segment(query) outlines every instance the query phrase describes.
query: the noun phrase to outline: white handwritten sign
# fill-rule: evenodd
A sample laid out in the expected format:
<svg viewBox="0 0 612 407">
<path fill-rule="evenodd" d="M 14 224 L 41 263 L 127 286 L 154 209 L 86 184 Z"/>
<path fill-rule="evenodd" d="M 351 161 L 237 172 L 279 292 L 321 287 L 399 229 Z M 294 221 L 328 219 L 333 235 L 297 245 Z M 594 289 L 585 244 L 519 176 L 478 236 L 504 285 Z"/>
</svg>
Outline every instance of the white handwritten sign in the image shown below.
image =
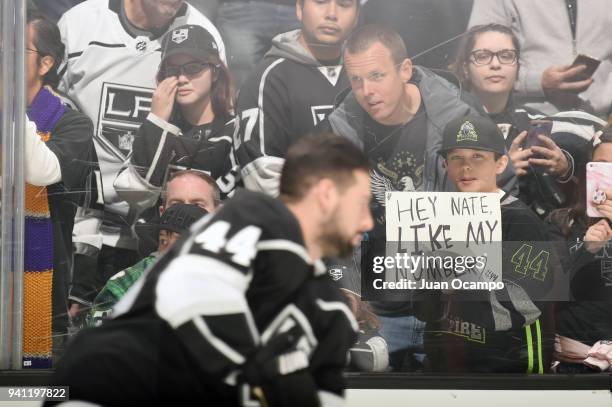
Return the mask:
<svg viewBox="0 0 612 407">
<path fill-rule="evenodd" d="M 411 261 L 410 267 L 395 267 L 386 269 L 386 281 L 396 281 L 402 278 L 417 280 L 444 280 L 460 276 L 463 280 L 484 281 L 501 281 L 502 260 L 501 253 L 502 230 L 501 223 L 500 196 L 496 193 L 422 192 L 387 192 L 386 197 L 386 217 L 387 257 L 402 254 Z M 482 261 L 465 264 L 465 258 L 477 258 Z"/>
</svg>

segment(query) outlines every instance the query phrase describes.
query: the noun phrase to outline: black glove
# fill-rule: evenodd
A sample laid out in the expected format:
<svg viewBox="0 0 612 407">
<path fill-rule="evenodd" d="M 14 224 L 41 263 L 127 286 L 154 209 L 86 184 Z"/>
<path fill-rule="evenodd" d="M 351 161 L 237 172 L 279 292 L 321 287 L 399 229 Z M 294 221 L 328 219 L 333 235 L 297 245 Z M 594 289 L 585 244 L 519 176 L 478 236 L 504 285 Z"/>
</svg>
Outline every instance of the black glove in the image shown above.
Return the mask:
<svg viewBox="0 0 612 407">
<path fill-rule="evenodd" d="M 254 396 L 259 399 L 263 406 L 274 407 L 281 406 L 302 407 L 319 406 L 316 385 L 308 369 L 308 356 L 296 347 L 301 336 L 299 327 L 295 327 L 275 337 L 250 356 L 243 366 L 240 381 L 248 383 Z"/>
</svg>

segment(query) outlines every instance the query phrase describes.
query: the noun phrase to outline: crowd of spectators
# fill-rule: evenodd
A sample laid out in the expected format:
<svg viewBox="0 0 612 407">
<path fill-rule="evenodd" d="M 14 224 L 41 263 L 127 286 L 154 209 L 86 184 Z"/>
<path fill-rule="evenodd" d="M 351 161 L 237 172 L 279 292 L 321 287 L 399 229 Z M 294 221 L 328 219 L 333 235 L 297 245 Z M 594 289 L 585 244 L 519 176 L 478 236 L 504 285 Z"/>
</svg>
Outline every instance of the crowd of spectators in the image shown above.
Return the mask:
<svg viewBox="0 0 612 407">
<path fill-rule="evenodd" d="M 288 149 L 308 133 L 334 133 L 356 144 L 369 160 L 373 226 L 351 257 L 327 260 L 330 277 L 337 282 L 359 324 L 359 337 L 351 352 L 352 370 L 385 371 L 576 373 L 606 371 L 612 362 L 612 276 L 607 244 L 612 238 L 612 189 L 596 203 L 600 217 L 587 216 L 586 167 L 588 162 L 612 163 L 612 43 L 607 31 L 612 22 L 607 1 L 544 0 L 404 1 L 317 0 L 196 2 L 208 17 L 184 0 L 85 0 L 29 3 L 27 39 L 26 230 L 25 236 L 24 367 L 48 367 L 61 356 L 65 338 L 88 324 L 92 330 L 112 314 L 112 306 L 198 218 L 219 210 L 241 187 L 277 198 Z M 504 256 L 503 269 L 507 290 L 467 301 L 437 290 L 414 301 L 362 301 L 359 276 L 387 249 L 385 194 L 392 191 L 500 193 L 503 241 L 541 243 L 532 250 L 551 254 L 540 281 L 523 282 L 512 255 Z M 545 301 L 536 297 L 569 274 L 567 298 Z M 549 135 L 535 134 L 536 145 L 526 145 L 533 120 L 551 123 Z M 582 75 L 588 66 L 572 64 L 580 53 L 602 61 L 592 75 Z M 456 332 L 461 323 L 482 333 L 482 342 Z"/>
</svg>

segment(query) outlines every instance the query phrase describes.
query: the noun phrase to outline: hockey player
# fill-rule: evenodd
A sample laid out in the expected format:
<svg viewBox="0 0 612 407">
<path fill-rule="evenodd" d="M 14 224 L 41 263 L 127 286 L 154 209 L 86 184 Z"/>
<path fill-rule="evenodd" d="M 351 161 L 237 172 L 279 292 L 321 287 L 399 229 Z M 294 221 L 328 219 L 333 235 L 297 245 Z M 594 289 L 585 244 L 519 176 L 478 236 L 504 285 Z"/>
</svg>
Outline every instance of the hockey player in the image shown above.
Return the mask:
<svg viewBox="0 0 612 407">
<path fill-rule="evenodd" d="M 58 366 L 53 382 L 70 386 L 71 400 L 85 400 L 106 405 L 126 404 L 143 405 L 239 405 L 298 406 L 339 405 L 344 387 L 342 373 L 350 346 L 356 338 L 357 323 L 320 259 L 350 253 L 373 223 L 369 210 L 370 192 L 367 159 L 353 144 L 343 138 L 329 135 L 304 137 L 289 149 L 280 184 L 280 201 L 253 191 L 240 191 L 214 214 L 193 225 L 191 235 L 175 245 L 123 298 L 114 309 L 115 318 L 97 328 L 81 331 Z"/>
<path fill-rule="evenodd" d="M 551 286 L 557 265 L 544 224 L 526 205 L 516 198 L 502 191 L 497 184 L 496 177 L 503 172 L 509 161 L 505 151 L 505 142 L 500 129 L 490 119 L 477 116 L 466 116 L 453 119 L 444 129 L 442 146 L 438 153 L 444 157 L 449 179 L 460 192 L 499 193 L 501 202 L 502 260 L 502 277 L 505 288 L 497 291 L 455 291 L 444 302 L 444 311 L 438 320 L 428 318 L 428 323 L 425 346 L 432 369 L 441 372 L 459 372 L 542 373 L 549 368 L 552 351 L 552 327 L 548 320 L 551 316 L 547 304 L 537 302 L 546 296 Z"/>
<path fill-rule="evenodd" d="M 211 33 L 218 45 L 220 58 L 225 61 L 224 45 L 218 32 L 208 19 L 182 0 L 88 0 L 72 8 L 63 15 L 58 24 L 66 50 L 66 61 L 60 88 L 74 103 L 76 107 L 92 119 L 94 126 L 94 142 L 99 166 L 89 206 L 78 211 L 74 231 L 75 259 L 73 288 L 70 294 L 72 316 L 76 314 L 81 304 L 89 304 L 92 298 L 80 288 L 79 278 L 85 272 L 102 273 L 107 277 L 137 261 L 136 240 L 130 229 L 136 214 L 129 212 L 129 205 L 119 198 L 113 186 L 113 182 L 131 150 L 136 132 L 150 111 L 157 70 L 160 62 L 161 39 L 164 34 L 179 26 L 187 24 L 201 25 Z"/>
<path fill-rule="evenodd" d="M 359 0 L 298 0 L 296 6 L 297 16 L 301 23 L 301 29 L 281 34 L 274 38 L 272 47 L 262 62 L 251 74 L 240 89 L 237 105 L 239 130 L 234 144 L 244 183 L 248 189 L 261 191 L 273 196 L 278 195 L 278 184 L 287 149 L 301 136 L 310 132 L 332 109 L 336 95 L 349 86 L 341 64 L 341 48 L 345 40 L 358 21 Z"/>
</svg>

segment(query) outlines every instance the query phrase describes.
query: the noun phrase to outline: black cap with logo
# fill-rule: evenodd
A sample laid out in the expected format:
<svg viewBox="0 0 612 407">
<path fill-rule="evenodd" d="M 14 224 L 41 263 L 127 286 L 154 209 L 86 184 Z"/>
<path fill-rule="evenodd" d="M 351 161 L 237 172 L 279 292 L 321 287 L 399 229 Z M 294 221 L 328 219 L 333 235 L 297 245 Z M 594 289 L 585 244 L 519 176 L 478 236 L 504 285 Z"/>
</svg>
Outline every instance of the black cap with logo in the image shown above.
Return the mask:
<svg viewBox="0 0 612 407">
<path fill-rule="evenodd" d="M 163 63 L 168 57 L 178 54 L 187 54 L 203 62 L 214 62 L 219 59 L 219 53 L 218 46 L 213 37 L 207 30 L 200 26 L 196 25 L 183 25 L 169 31 L 162 40 L 162 53 L 161 62 Z"/>
<path fill-rule="evenodd" d="M 443 132 L 443 139 L 442 146 L 438 153 L 444 157 L 451 150 L 460 148 L 489 151 L 501 154 L 506 154 L 505 143 L 502 132 L 495 123 L 487 117 L 474 115 L 468 115 L 466 116 L 461 116 L 451 120 L 446 126 Z"/>
<path fill-rule="evenodd" d="M 177 203 L 165 209 L 161 217 L 158 227 L 161 230 L 165 230 L 181 234 L 188 230 L 192 224 L 204 216 L 208 214 L 208 211 L 202 208 L 197 205 L 191 204 Z"/>
</svg>

